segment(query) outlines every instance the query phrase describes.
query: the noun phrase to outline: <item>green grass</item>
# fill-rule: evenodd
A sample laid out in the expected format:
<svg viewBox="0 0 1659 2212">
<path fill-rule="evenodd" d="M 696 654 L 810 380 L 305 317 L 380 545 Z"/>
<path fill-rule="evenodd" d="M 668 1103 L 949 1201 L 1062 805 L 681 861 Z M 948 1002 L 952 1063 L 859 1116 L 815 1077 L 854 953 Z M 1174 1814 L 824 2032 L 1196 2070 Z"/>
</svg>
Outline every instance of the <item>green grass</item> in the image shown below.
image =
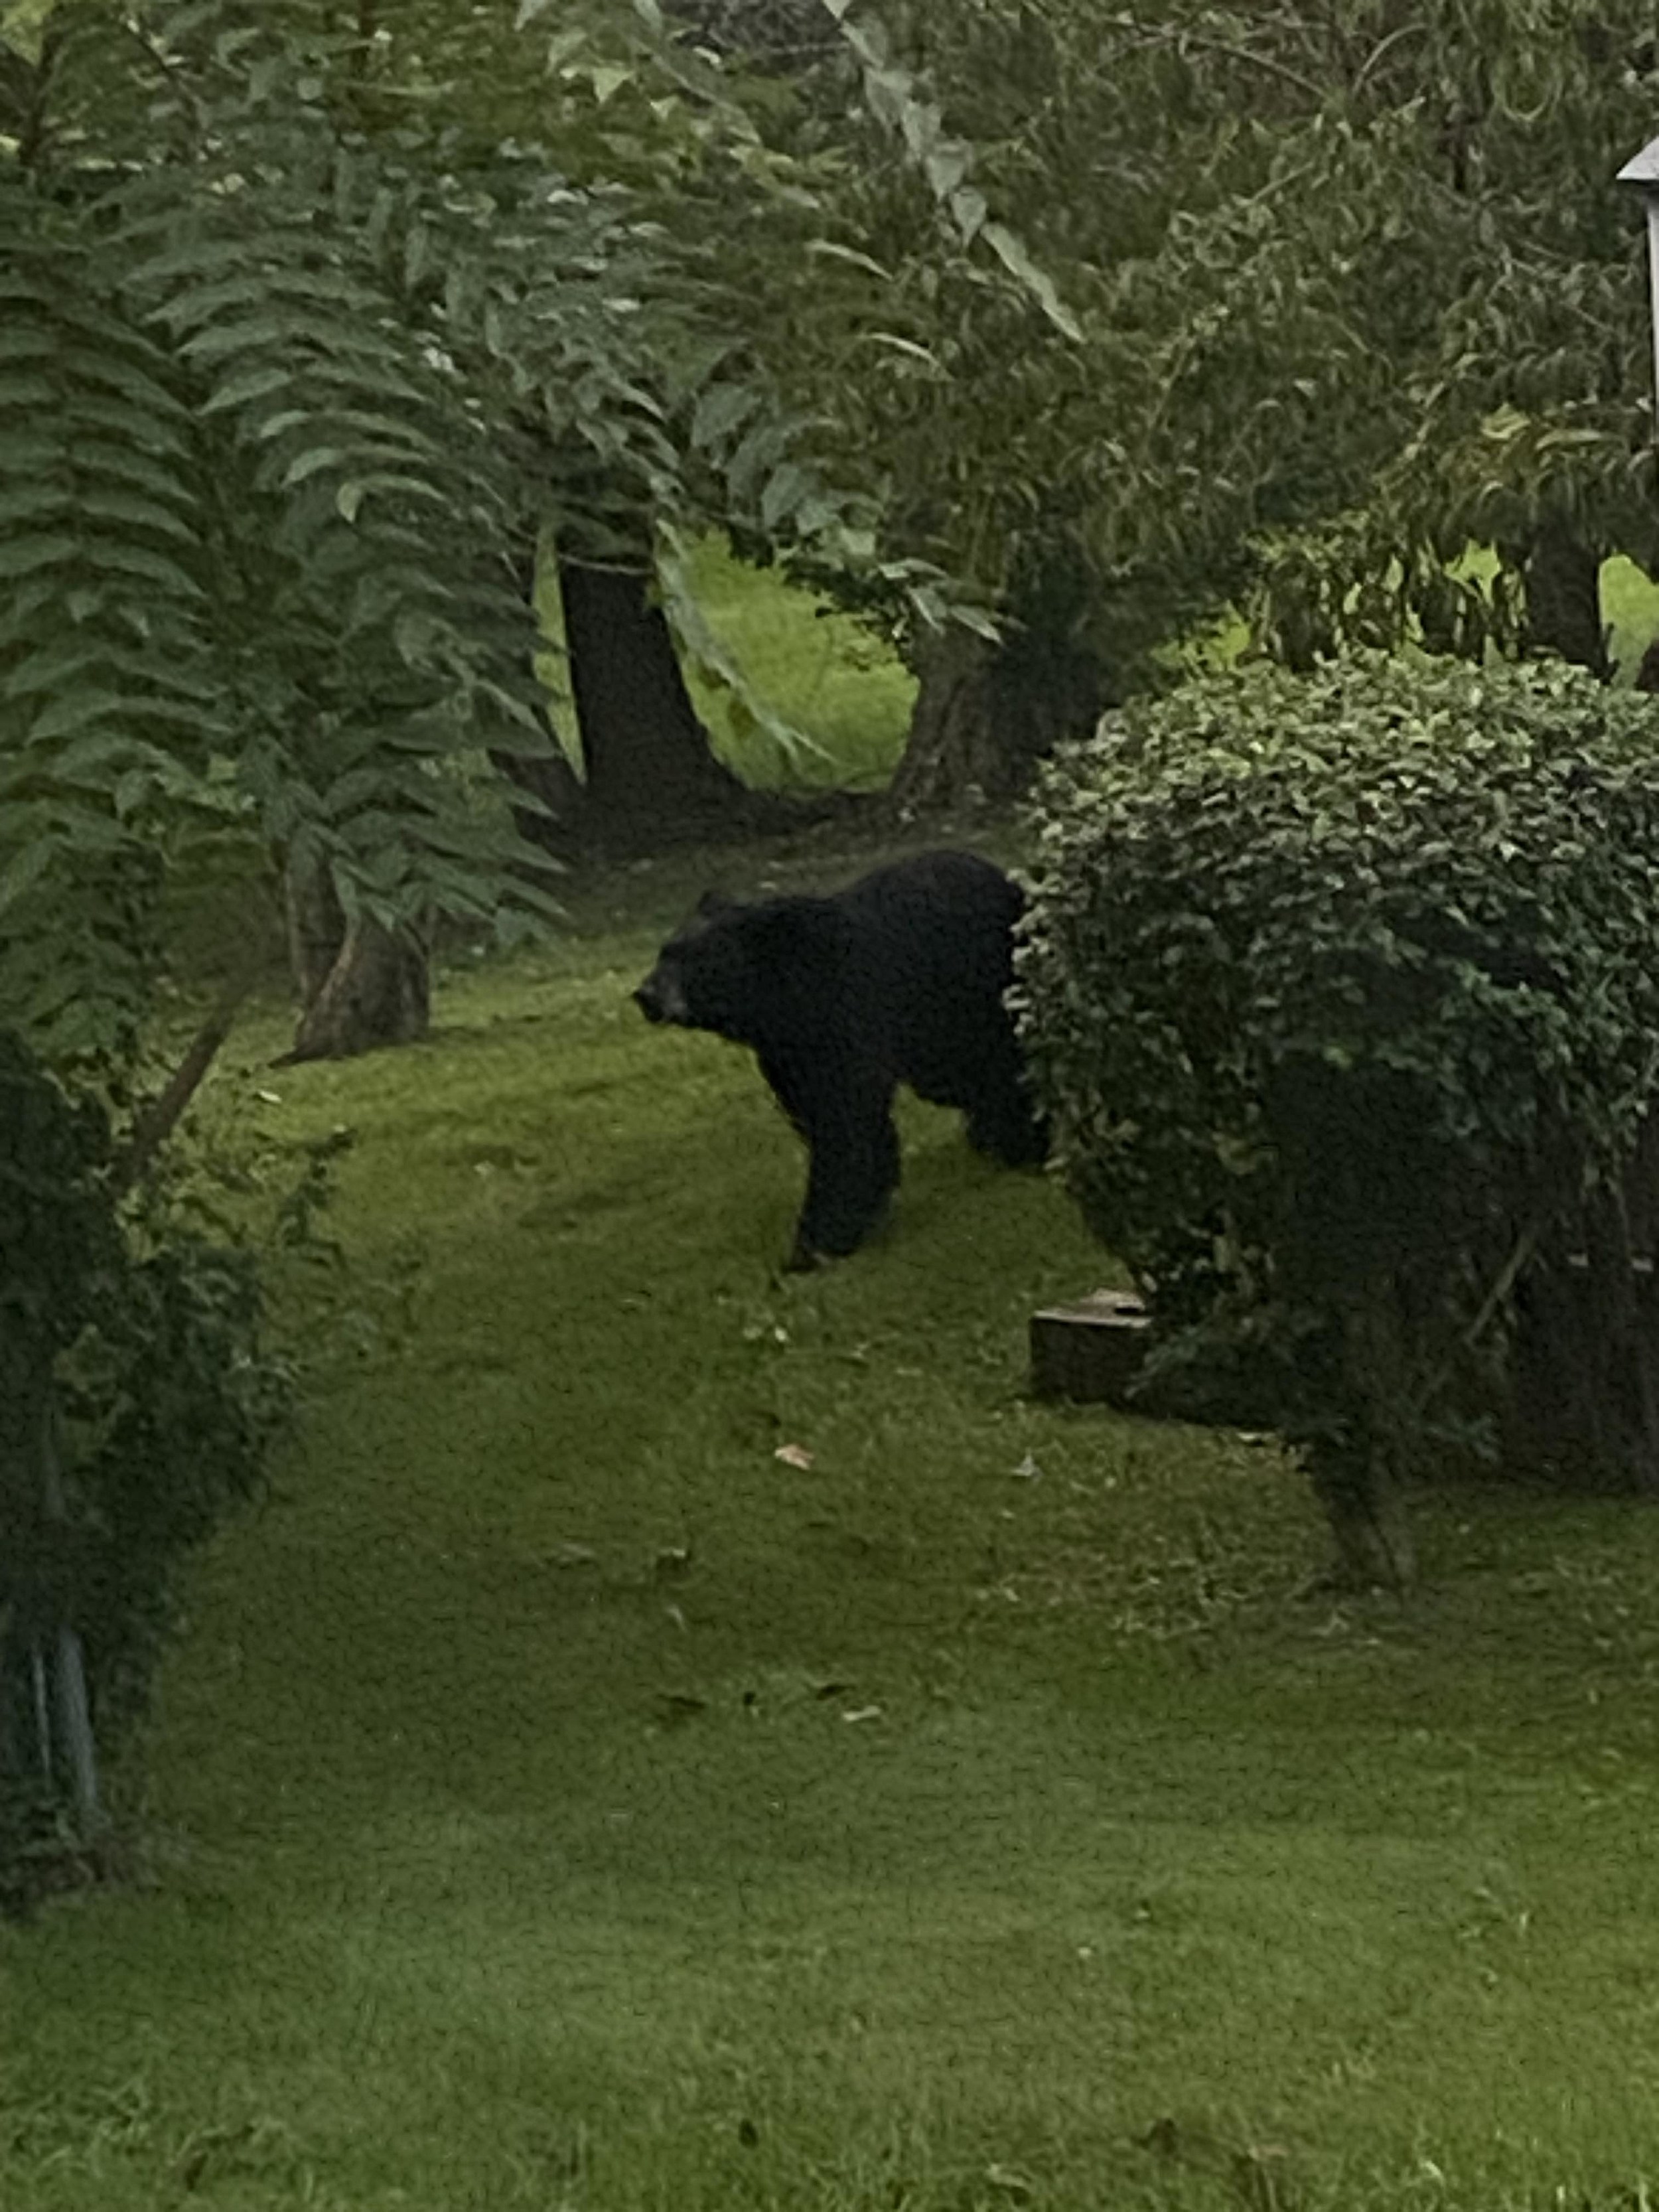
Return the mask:
<svg viewBox="0 0 1659 2212">
<path fill-rule="evenodd" d="M 1238 1437 L 1031 1406 L 1020 1396 L 1028 1311 L 1107 1274 L 1055 1188 L 977 1163 L 948 1115 L 909 1109 L 905 1182 L 885 1240 L 819 1278 L 775 1280 L 802 1179 L 798 1150 L 744 1054 L 644 1026 L 624 1000 L 685 886 L 650 870 L 593 895 L 556 951 L 447 981 L 430 1044 L 350 1064 L 270 1072 L 287 1028 L 274 1008 L 231 1047 L 204 1112 L 289 1139 L 352 1125 L 334 1225 L 355 1255 L 344 1279 L 285 1285 L 289 1316 L 333 1346 L 272 1497 L 203 1559 L 149 1738 L 150 1882 L 71 1899 L 0 1936 L 0 2203 L 8 2212 L 316 2211 L 973 2212 L 973 2208 L 1630 2208 L 1659 2170 L 1658 1522 L 1639 1510 L 1481 1492 L 1421 1504 L 1425 1591 L 1406 1608 L 1304 1593 L 1322 1536 L 1295 1470 Z"/>
<path fill-rule="evenodd" d="M 1603 563 L 1601 576 L 1601 617 L 1611 631 L 1611 647 L 1621 679 L 1632 682 L 1644 651 L 1659 633 L 1659 588 L 1636 563 L 1621 555 Z"/>
<path fill-rule="evenodd" d="M 761 732 L 735 725 L 729 696 L 690 677 L 692 696 L 721 757 L 751 784 L 769 788 L 793 785 L 875 789 L 886 783 L 903 751 L 916 682 L 896 655 L 864 626 L 785 583 L 774 571 L 757 571 L 738 562 L 718 538 L 707 538 L 697 546 L 690 562 L 689 577 L 705 619 L 758 696 L 819 750 L 784 755 Z"/>
</svg>

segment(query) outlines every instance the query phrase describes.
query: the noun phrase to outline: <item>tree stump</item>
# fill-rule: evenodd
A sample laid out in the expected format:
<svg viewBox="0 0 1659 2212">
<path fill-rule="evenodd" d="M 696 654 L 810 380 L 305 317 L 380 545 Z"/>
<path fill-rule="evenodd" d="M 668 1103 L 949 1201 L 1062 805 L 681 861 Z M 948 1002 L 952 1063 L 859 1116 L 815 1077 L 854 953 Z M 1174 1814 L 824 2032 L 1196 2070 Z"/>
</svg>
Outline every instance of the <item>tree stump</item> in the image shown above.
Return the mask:
<svg viewBox="0 0 1659 2212">
<path fill-rule="evenodd" d="M 1140 1299 L 1129 1292 L 1100 1290 L 1072 1306 L 1044 1309 L 1031 1316 L 1030 1331 L 1032 1390 L 1038 1397 L 1128 1408 L 1149 1348 L 1151 1318 Z"/>
</svg>

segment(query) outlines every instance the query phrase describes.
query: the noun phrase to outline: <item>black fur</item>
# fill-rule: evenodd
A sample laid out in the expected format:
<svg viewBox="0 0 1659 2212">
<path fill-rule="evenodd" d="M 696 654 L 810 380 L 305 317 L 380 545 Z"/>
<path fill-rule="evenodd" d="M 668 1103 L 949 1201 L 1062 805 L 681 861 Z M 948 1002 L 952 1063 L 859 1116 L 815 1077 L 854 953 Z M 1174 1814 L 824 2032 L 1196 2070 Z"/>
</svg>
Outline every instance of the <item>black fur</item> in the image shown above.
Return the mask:
<svg viewBox="0 0 1659 2212">
<path fill-rule="evenodd" d="M 923 854 L 880 868 L 837 894 L 736 902 L 709 896 L 668 943 L 635 997 L 647 1018 L 710 1031 L 756 1050 L 762 1072 L 810 1151 L 809 1180 L 791 1265 L 852 1253 L 879 1223 L 901 1172 L 891 1099 L 901 1080 L 930 1102 L 963 1109 L 975 1148 L 1012 1166 L 1036 1164 L 1047 1154 L 1046 1134 L 1027 1097 L 1021 1054 L 1003 996 L 1012 979 L 1012 931 L 1024 903 L 1017 884 L 975 854 L 945 851 Z"/>
</svg>

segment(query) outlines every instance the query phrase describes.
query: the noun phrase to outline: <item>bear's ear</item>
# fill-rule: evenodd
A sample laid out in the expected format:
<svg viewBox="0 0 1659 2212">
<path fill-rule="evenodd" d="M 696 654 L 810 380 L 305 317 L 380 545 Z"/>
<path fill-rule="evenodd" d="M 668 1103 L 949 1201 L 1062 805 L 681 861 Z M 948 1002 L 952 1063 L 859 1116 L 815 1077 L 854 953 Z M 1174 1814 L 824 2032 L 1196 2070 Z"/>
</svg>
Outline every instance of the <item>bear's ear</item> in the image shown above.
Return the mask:
<svg viewBox="0 0 1659 2212">
<path fill-rule="evenodd" d="M 696 918 L 706 921 L 712 921 L 735 909 L 740 902 L 724 892 L 712 889 L 705 891 L 700 898 L 695 909 Z"/>
</svg>

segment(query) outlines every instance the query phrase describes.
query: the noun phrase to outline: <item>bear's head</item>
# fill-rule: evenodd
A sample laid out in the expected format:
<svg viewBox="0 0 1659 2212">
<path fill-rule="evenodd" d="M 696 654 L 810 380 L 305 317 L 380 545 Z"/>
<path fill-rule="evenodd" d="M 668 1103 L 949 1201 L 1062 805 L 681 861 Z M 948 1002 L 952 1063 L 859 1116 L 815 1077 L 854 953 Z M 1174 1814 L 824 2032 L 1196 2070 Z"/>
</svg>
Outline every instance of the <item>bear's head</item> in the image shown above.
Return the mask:
<svg viewBox="0 0 1659 2212">
<path fill-rule="evenodd" d="M 653 969 L 632 996 L 647 1020 L 712 1032 L 734 1042 L 763 1046 L 798 1018 L 798 1000 L 824 976 L 822 950 L 814 945 L 826 933 L 817 910 L 830 902 L 789 896 L 744 903 L 710 891 L 662 949 Z"/>
</svg>

